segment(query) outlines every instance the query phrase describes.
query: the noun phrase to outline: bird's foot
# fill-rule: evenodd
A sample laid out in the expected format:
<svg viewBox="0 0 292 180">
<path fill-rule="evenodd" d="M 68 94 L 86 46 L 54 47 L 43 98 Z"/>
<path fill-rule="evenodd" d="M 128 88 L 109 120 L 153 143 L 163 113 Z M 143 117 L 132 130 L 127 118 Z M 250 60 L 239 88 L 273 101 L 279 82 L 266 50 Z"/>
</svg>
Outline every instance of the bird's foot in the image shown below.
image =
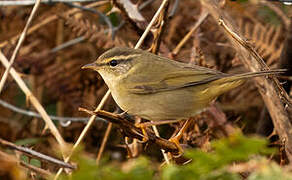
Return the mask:
<svg viewBox="0 0 292 180">
<path fill-rule="evenodd" d="M 178 153 L 177 154 L 173 154 L 171 155 L 175 158 L 177 158 L 183 155 L 184 151 L 179 142 L 180 138 L 181 137 L 176 136 L 171 138 L 170 137 L 169 141 L 174 143 L 176 146 L 178 150 Z"/>
<path fill-rule="evenodd" d="M 140 140 L 137 142 L 141 143 L 145 143 L 148 142 L 149 138 L 149 137 L 146 130 L 147 126 L 143 123 L 139 123 L 139 124 L 134 125 L 142 130 L 143 138 L 141 142 Z"/>
</svg>

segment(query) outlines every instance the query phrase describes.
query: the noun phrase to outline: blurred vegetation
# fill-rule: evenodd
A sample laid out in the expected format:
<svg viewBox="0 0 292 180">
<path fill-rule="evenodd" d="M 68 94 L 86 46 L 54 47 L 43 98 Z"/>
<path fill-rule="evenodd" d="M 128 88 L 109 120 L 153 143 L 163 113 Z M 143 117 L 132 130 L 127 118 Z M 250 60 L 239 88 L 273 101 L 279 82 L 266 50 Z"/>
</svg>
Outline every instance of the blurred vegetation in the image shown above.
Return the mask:
<svg viewBox="0 0 292 180">
<path fill-rule="evenodd" d="M 108 180 L 112 179 L 123 180 L 131 179 L 140 180 L 156 179 L 171 180 L 186 180 L 190 179 L 205 180 L 217 179 L 228 180 L 238 180 L 244 177 L 246 173 L 249 173 L 248 180 L 262 180 L 267 179 L 274 180 L 278 179 L 285 180 L 292 179 L 292 174 L 282 168 L 271 160 L 268 160 L 265 155 L 270 155 L 276 152 L 274 148 L 268 148 L 268 143 L 265 139 L 257 137 L 246 137 L 239 133 L 223 139 L 212 141 L 210 152 L 205 152 L 199 149 L 194 149 L 186 151 L 186 157 L 190 160 L 184 165 L 178 165 L 172 164 L 159 167 L 159 164 L 151 162 L 147 157 L 139 157 L 135 159 L 131 159 L 123 163 L 116 162 L 104 161 L 98 165 L 92 159 L 85 156 L 79 151 L 73 158 L 79 166 L 78 170 L 72 173 L 72 176 L 63 176 L 61 180 L 73 180 L 86 179 L 90 180 L 97 179 L 103 179 Z"/>
</svg>

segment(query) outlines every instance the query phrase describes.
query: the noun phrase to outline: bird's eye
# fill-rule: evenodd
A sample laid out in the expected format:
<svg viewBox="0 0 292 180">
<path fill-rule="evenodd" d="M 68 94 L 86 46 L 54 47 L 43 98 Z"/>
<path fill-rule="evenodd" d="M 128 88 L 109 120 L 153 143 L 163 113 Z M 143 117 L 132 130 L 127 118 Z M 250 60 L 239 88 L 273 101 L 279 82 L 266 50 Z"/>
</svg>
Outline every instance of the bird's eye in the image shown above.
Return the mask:
<svg viewBox="0 0 292 180">
<path fill-rule="evenodd" d="M 116 60 L 111 60 L 109 63 L 109 65 L 113 67 L 117 65 L 118 63 L 118 61 Z"/>
</svg>

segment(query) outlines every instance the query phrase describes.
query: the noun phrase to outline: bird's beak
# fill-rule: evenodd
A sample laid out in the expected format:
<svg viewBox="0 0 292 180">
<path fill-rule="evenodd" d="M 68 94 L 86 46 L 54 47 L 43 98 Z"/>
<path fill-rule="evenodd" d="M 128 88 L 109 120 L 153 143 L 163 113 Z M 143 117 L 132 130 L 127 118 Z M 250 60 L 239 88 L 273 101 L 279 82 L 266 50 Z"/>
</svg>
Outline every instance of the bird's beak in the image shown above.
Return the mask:
<svg viewBox="0 0 292 180">
<path fill-rule="evenodd" d="M 93 70 L 97 69 L 97 67 L 96 63 L 89 63 L 91 64 L 87 64 L 81 67 L 81 69 L 93 69 Z"/>
</svg>

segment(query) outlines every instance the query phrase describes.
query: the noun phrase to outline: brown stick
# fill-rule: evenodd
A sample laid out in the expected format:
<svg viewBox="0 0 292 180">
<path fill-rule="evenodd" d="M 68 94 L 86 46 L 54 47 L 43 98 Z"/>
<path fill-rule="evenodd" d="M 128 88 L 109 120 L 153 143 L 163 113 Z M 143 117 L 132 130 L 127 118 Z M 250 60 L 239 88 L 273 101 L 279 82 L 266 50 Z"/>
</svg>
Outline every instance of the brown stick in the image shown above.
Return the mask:
<svg viewBox="0 0 292 180">
<path fill-rule="evenodd" d="M 43 154 L 28 148 L 20 146 L 18 146 L 12 143 L 0 138 L 0 145 L 4 146 L 9 148 L 23 153 L 30 157 L 33 157 L 47 162 L 52 163 L 60 167 L 68 168 L 72 169 L 76 169 L 76 166 L 74 166 L 68 163 L 66 163 L 62 161 L 57 159 Z"/>
<path fill-rule="evenodd" d="M 141 129 L 137 127 L 122 116 L 118 114 L 114 114 L 106 111 L 100 110 L 96 112 L 87 110 L 83 108 L 79 108 L 80 111 L 83 111 L 96 116 L 101 117 L 105 119 L 114 124 L 118 125 L 121 129 L 124 135 L 131 138 L 135 138 L 142 141 L 144 137 L 144 136 Z M 146 127 L 146 131 L 148 136 L 149 142 L 156 144 L 162 149 L 163 149 L 167 152 L 175 153 L 175 154 L 179 152 L 178 148 L 177 147 L 174 143 L 160 137 L 157 137 L 154 132 L 150 129 Z"/>
<path fill-rule="evenodd" d="M 103 140 L 101 144 L 101 146 L 98 153 L 96 160 L 97 165 L 98 164 L 100 160 L 105 147 L 107 141 L 111 130 L 112 128 L 112 123 L 109 123 L 106 130 Z"/>
<path fill-rule="evenodd" d="M 290 101 L 286 92 L 282 91 L 279 82 L 276 78 L 268 79 L 263 77 L 259 78 L 254 78 L 255 82 L 271 116 L 274 125 L 276 130 L 280 137 L 281 141 L 285 141 L 285 149 L 289 160 L 292 161 L 292 134 L 291 130 L 292 128 L 288 114 L 284 105 L 281 98 L 286 98 L 287 104 Z M 262 59 L 250 44 L 244 40 L 238 30 L 233 26 L 229 17 L 227 13 L 222 11 L 219 7 L 218 0 L 201 0 L 202 5 L 207 8 L 210 14 L 218 21 L 221 19 L 221 24 L 229 40 L 241 58 L 244 65 L 250 70 L 254 72 L 262 70 L 267 68 L 267 66 Z"/>
<path fill-rule="evenodd" d="M 32 171 L 37 173 L 43 177 L 43 178 L 48 179 L 52 174 L 52 173 L 48 171 L 37 167 L 29 164 L 27 164 L 23 162 L 18 160 L 16 157 L 9 154 L 5 153 L 1 151 L 0 152 L 0 159 L 1 165 L 7 164 L 11 164 L 11 166 L 17 166 L 18 164 Z M 18 173 L 17 175 L 18 179 L 20 177 Z M 10 169 L 13 171 L 14 171 L 15 174 L 15 169 Z M 0 170 L 0 171 L 2 170 L 3 172 L 3 169 Z"/>
<path fill-rule="evenodd" d="M 175 48 L 175 50 L 174 48 L 172 52 L 175 56 L 176 55 L 178 54 L 180 50 L 186 42 L 190 39 L 192 35 L 196 30 L 204 21 L 208 16 L 210 14 L 204 10 L 206 9 L 202 9 L 202 10 L 201 14 L 199 18 L 192 28 L 191 29 L 184 37 Z"/>
<path fill-rule="evenodd" d="M 44 177 L 47 178 L 53 175 L 52 173 L 48 171 L 37 167 L 23 162 L 21 161 L 20 160 L 20 165 L 34 172 L 38 173 Z"/>
<path fill-rule="evenodd" d="M 160 16 L 158 20 L 159 26 L 156 30 L 155 28 L 154 38 L 152 43 L 151 48 L 150 47 L 152 53 L 157 54 L 159 50 L 163 34 L 165 33 L 166 28 L 168 21 L 168 16 L 169 2 L 166 3 L 165 7 L 160 14 Z"/>
</svg>

